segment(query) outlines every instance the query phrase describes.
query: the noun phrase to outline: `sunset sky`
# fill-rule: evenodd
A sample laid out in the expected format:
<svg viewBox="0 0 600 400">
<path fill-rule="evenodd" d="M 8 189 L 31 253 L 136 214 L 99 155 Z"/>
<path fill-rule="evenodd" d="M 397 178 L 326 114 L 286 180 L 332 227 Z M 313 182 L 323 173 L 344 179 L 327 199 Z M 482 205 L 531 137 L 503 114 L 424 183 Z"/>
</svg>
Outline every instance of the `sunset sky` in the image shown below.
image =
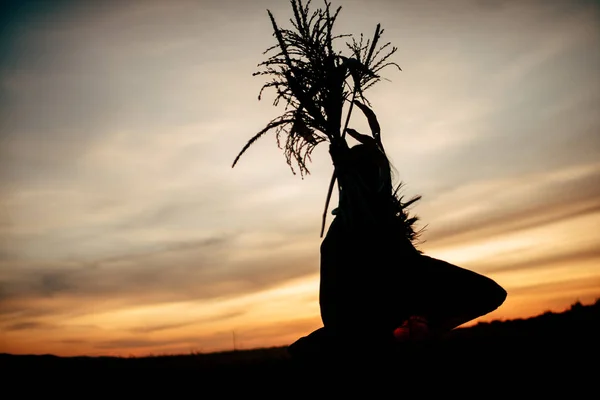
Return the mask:
<svg viewBox="0 0 600 400">
<path fill-rule="evenodd" d="M 318 302 L 320 223 L 332 169 L 326 143 L 316 147 L 307 177 L 292 174 L 273 134 L 260 138 L 232 169 L 232 161 L 248 140 L 284 109 L 273 105 L 273 91 L 257 97 L 265 78 L 251 76 L 265 57 L 262 52 L 275 43 L 266 9 L 271 10 L 279 24 L 288 27 L 292 13 L 289 0 L 64 1 L 13 1 L 0 12 L 0 329 L 0 353 L 119 356 L 203 352 L 287 345 L 321 326 Z M 343 6 L 335 26 L 338 32 L 371 36 L 378 22 L 385 29 L 382 40 L 399 47 L 392 59 L 403 69 L 383 69 L 384 80 L 366 92 L 382 126 L 382 139 L 407 196 L 424 196 L 412 209 L 426 228 L 420 248 L 427 254 L 489 276 L 507 289 L 508 299 L 498 310 L 477 320 L 525 318 L 549 311 L 561 312 L 575 302 L 591 303 L 600 296 L 600 8 L 597 1 L 491 0 L 426 1 L 337 0 L 332 7 Z M 367 123 L 355 113 L 349 126 L 368 133 Z"/>
</svg>

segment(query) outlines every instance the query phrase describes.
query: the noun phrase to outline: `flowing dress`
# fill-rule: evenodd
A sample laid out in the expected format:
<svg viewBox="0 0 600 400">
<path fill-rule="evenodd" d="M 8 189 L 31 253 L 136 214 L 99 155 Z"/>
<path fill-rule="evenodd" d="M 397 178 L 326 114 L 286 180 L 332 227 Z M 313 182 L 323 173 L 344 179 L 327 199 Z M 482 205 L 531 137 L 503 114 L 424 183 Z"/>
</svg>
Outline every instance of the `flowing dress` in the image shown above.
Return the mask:
<svg viewBox="0 0 600 400">
<path fill-rule="evenodd" d="M 330 148 L 339 188 L 338 208 L 320 248 L 320 275 L 319 302 L 323 327 L 291 346 L 292 350 L 324 340 L 331 342 L 355 345 L 362 343 L 366 346 L 387 345 L 394 341 L 394 330 L 412 315 L 425 316 L 433 333 L 440 334 L 496 309 L 504 302 L 507 292 L 493 280 L 480 274 L 425 255 L 412 244 L 407 215 L 393 189 L 389 161 L 383 152 L 375 145 L 361 144 L 352 147 Z"/>
</svg>

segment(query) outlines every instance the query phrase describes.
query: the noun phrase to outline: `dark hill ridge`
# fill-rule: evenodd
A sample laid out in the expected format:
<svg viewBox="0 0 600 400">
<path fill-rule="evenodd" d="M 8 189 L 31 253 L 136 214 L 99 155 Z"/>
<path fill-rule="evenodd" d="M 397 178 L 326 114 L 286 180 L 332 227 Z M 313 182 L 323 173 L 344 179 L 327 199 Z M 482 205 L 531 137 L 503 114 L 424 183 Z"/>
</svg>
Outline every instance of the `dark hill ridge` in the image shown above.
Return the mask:
<svg viewBox="0 0 600 400">
<path fill-rule="evenodd" d="M 452 384 L 458 390 L 467 392 L 484 384 L 492 385 L 498 390 L 516 388 L 533 390 L 532 394 L 544 392 L 557 395 L 557 390 L 567 390 L 570 396 L 600 382 L 599 356 L 600 320 L 600 298 L 592 305 L 575 303 L 566 311 L 559 313 L 548 312 L 533 318 L 481 323 L 471 327 L 455 329 L 442 339 L 425 344 L 406 346 L 376 361 L 357 360 L 349 348 L 345 360 L 331 364 L 320 362 L 310 365 L 297 365 L 289 358 L 285 347 L 278 347 L 215 353 L 134 358 L 104 357 L 58 357 L 50 355 L 16 355 L 0 354 L 0 366 L 5 377 L 16 376 L 45 379 L 55 376 L 95 385 L 104 382 L 99 388 L 107 388 L 118 383 L 141 390 L 166 383 L 179 390 L 190 385 L 199 388 L 215 387 L 223 393 L 271 390 L 280 385 L 284 388 L 295 387 L 295 393 L 312 387 L 347 388 L 350 382 L 372 386 L 373 378 L 378 382 L 377 387 L 396 386 L 401 382 L 425 384 L 428 391 L 443 390 L 444 385 Z"/>
</svg>

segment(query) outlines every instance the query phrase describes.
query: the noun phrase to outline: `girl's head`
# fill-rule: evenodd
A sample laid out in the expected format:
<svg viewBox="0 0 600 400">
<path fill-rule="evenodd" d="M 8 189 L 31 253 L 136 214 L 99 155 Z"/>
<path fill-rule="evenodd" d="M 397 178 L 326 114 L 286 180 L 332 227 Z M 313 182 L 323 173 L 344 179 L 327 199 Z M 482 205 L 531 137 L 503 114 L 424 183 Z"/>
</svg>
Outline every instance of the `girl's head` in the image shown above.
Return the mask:
<svg viewBox="0 0 600 400">
<path fill-rule="evenodd" d="M 356 145 L 350 148 L 350 155 L 354 165 L 361 179 L 369 188 L 372 192 L 386 195 L 390 195 L 392 190 L 391 165 L 385 153 L 381 151 L 379 147 L 374 143 L 360 144 Z"/>
</svg>

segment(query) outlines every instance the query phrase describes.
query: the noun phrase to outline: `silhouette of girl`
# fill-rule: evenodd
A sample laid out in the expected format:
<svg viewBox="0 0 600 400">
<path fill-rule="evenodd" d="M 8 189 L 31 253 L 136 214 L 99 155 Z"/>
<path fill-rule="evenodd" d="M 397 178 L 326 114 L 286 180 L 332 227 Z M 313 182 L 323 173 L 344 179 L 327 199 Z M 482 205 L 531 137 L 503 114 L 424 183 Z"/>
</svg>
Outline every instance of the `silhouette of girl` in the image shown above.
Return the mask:
<svg viewBox="0 0 600 400">
<path fill-rule="evenodd" d="M 276 131 L 278 145 L 281 132 L 287 135 L 284 152 L 289 165 L 294 161 L 299 165 L 301 173 L 308 172 L 305 162 L 316 145 L 328 140 L 338 183 L 339 201 L 335 216 L 320 247 L 320 310 L 324 327 L 292 344 L 289 349 L 293 355 L 338 344 L 369 348 L 391 345 L 399 341 L 434 337 L 500 307 L 507 293 L 491 279 L 443 261 L 426 256 L 416 249 L 412 242 L 417 237 L 412 227 L 414 219 L 407 216 L 406 209 L 414 200 L 403 203 L 392 186 L 391 167 L 380 140 L 379 123 L 362 92 L 380 80 L 380 71 L 387 66 L 399 66 L 387 59 L 398 49 L 379 42 L 384 29 L 378 23 L 373 38 L 363 43 L 363 37 L 346 43 L 352 53 L 349 57 L 333 50 L 333 40 L 347 35 L 332 34 L 332 28 L 341 7 L 330 13 L 329 3 L 325 1 L 325 8 L 309 13 L 307 4 L 292 0 L 294 29 L 280 29 L 270 11 L 269 15 L 278 44 L 265 51 L 277 51 L 259 66 L 263 69 L 253 75 L 272 75 L 262 89 L 276 89 L 275 106 L 281 99 L 287 102 L 285 113 L 272 120 L 248 141 L 233 163 L 261 136 L 272 129 Z M 363 135 L 347 127 L 354 104 L 367 116 L 372 136 Z M 349 148 L 345 139 L 346 132 L 361 144 Z M 341 128 L 343 109 L 349 100 L 345 126 Z"/>
<path fill-rule="evenodd" d="M 338 207 L 332 212 L 335 216 L 320 247 L 320 308 L 323 327 L 292 344 L 289 349 L 292 355 L 308 351 L 315 352 L 334 346 L 373 349 L 381 349 L 401 341 L 435 338 L 462 324 L 495 310 L 504 302 L 507 292 L 491 279 L 471 271 L 425 255 L 412 244 L 418 235 L 411 227 L 417 218 L 409 218 L 406 208 L 420 197 L 404 203 L 392 186 L 391 166 L 380 142 L 348 128 L 347 133 L 361 143 L 349 148 L 344 138 L 330 145 L 330 153 L 334 165 L 339 191 Z"/>
</svg>

